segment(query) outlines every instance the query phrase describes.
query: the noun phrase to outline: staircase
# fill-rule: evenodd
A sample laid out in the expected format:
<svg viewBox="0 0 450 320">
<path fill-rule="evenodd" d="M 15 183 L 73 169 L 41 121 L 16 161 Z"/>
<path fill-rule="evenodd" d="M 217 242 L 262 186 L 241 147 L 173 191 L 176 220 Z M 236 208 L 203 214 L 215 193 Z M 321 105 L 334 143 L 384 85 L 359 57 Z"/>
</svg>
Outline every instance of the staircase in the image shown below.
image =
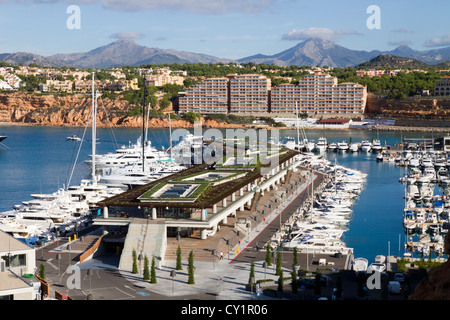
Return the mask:
<svg viewBox="0 0 450 320">
<path fill-rule="evenodd" d="M 127 237 L 126 237 L 122 254 L 120 259 L 119 268 L 123 270 L 132 270 L 132 262 L 133 264 L 132 255 L 133 249 L 136 250 L 137 256 L 142 255 L 143 259 L 146 255 L 150 261 L 154 255 L 158 266 L 161 264 L 164 257 L 167 243 L 166 240 L 166 228 L 164 223 L 158 223 L 151 220 L 134 218 L 129 226 Z M 143 260 L 141 266 L 143 268 Z"/>
<path fill-rule="evenodd" d="M 255 196 L 254 196 L 251 204 L 250 209 L 251 212 L 255 211 L 259 202 L 261 198 L 261 192 L 256 192 Z"/>
</svg>

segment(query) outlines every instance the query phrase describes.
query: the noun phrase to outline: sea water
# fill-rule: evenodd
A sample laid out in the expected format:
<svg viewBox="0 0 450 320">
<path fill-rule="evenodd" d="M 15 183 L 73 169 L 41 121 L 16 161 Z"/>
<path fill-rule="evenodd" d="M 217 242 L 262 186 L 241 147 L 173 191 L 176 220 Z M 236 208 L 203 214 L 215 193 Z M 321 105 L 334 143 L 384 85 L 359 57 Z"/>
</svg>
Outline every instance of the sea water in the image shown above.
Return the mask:
<svg viewBox="0 0 450 320">
<path fill-rule="evenodd" d="M 15 126 L 0 126 L 0 135 L 9 136 L 3 142 L 9 149 L 0 146 L 0 212 L 9 210 L 15 205 L 31 199 L 30 193 L 51 193 L 69 185 L 78 185 L 82 179 L 90 177 L 90 167 L 83 162 L 89 158 L 92 151 L 91 128 L 54 127 Z M 374 153 L 348 152 L 325 152 L 326 159 L 344 166 L 359 170 L 368 174 L 365 188 L 353 206 L 353 217 L 343 238 L 347 246 L 353 248 L 355 257 L 365 257 L 371 262 L 377 254 L 403 256 L 405 237 L 402 221 L 404 205 L 404 187 L 398 179 L 405 174 L 405 169 L 397 166 L 393 163 L 377 162 Z M 400 143 L 402 138 L 427 138 L 440 136 L 439 134 L 416 132 L 405 133 L 392 131 L 375 131 L 354 129 L 346 130 L 320 130 L 310 129 L 305 131 L 308 138 L 317 141 L 319 137 L 325 136 L 329 143 L 343 141 L 361 142 L 364 138 L 370 141 L 379 138 L 382 144 L 393 145 Z M 113 152 L 121 146 L 136 142 L 142 133 L 141 129 L 120 129 L 99 128 L 96 133 L 96 148 L 98 154 Z M 148 135 L 154 147 L 167 149 L 170 145 L 170 134 L 168 129 L 149 129 Z M 280 140 L 287 136 L 297 137 L 297 130 L 284 129 L 279 131 Z M 65 140 L 74 134 L 85 138 L 83 143 Z"/>
</svg>

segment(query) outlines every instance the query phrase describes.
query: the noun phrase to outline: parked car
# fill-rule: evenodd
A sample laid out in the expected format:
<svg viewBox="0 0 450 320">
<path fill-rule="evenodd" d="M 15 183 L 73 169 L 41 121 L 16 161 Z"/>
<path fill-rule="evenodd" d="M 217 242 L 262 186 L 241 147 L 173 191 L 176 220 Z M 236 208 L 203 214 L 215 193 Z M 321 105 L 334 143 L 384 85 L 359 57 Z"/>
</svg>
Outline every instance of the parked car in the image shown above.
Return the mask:
<svg viewBox="0 0 450 320">
<path fill-rule="evenodd" d="M 396 273 L 394 276 L 394 281 L 399 281 L 397 282 L 403 283 L 405 279 L 403 273 Z"/>
<path fill-rule="evenodd" d="M 388 287 L 389 293 L 394 294 L 400 294 L 401 292 L 401 286 L 400 282 L 396 281 L 390 281 Z"/>
</svg>

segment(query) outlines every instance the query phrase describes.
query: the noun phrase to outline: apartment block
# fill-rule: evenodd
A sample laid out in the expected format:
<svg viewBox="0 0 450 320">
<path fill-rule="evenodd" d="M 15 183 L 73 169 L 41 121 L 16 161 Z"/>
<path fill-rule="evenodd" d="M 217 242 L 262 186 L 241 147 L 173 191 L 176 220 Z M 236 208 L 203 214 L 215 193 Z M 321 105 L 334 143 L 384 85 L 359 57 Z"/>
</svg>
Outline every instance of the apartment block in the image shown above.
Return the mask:
<svg viewBox="0 0 450 320">
<path fill-rule="evenodd" d="M 177 75 L 175 76 L 165 74 L 162 74 L 158 75 L 149 75 L 145 76 L 145 81 L 147 85 L 152 86 L 157 86 L 157 87 L 166 85 L 167 84 L 174 84 L 183 85 L 185 78 Z"/>
<path fill-rule="evenodd" d="M 290 113 L 295 112 L 296 108 L 298 109 L 300 102 L 301 91 L 299 86 L 292 84 L 288 83 L 284 83 L 276 87 L 272 88 L 271 93 L 271 112 L 278 113 Z"/>
<path fill-rule="evenodd" d="M 300 79 L 298 85 L 287 84 L 283 84 L 272 89 L 271 94 L 271 113 L 304 113 L 315 114 L 338 113 L 363 113 L 365 108 L 367 97 L 367 87 L 354 83 L 346 83 L 338 84 L 337 78 L 333 77 L 318 70 L 312 74 Z"/>
<path fill-rule="evenodd" d="M 45 84 L 41 84 L 39 90 L 42 92 L 52 92 L 56 91 L 63 92 L 72 92 L 73 84 L 73 82 L 68 80 L 61 81 L 55 80 L 47 80 Z"/>
<path fill-rule="evenodd" d="M 264 76 L 255 74 L 238 75 L 235 74 L 226 76 L 230 79 L 229 84 L 229 106 L 230 104 L 229 113 L 265 113 L 269 112 L 269 94 L 271 87 L 271 80 Z"/>
<path fill-rule="evenodd" d="M 226 78 L 210 78 L 203 81 L 194 86 L 187 88 L 183 94 L 180 94 L 179 101 L 179 113 L 193 112 L 205 114 L 217 113 L 222 114 L 228 113 L 228 84 L 229 80 Z"/>
<path fill-rule="evenodd" d="M 441 80 L 435 82 L 435 86 L 434 93 L 435 96 L 449 96 L 450 94 L 450 76 L 444 76 L 446 77 L 442 77 Z"/>
</svg>

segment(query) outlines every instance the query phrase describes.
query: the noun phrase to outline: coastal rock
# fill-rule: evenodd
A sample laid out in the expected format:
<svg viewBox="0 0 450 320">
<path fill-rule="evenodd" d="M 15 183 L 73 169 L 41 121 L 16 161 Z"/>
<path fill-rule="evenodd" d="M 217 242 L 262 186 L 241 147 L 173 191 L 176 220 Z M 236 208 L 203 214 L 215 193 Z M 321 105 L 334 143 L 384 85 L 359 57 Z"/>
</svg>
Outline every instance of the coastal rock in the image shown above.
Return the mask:
<svg viewBox="0 0 450 320">
<path fill-rule="evenodd" d="M 86 94 L 63 95 L 45 94 L 21 92 L 5 92 L 0 94 L 0 122 L 38 125 L 47 126 L 84 126 L 90 121 L 91 103 L 91 96 Z M 117 99 L 113 100 L 107 99 L 98 99 L 97 124 L 100 127 L 109 127 L 113 126 L 117 127 L 138 128 L 142 127 L 142 118 L 140 115 L 136 116 L 129 116 L 129 110 L 134 106 L 130 105 L 128 101 Z M 245 128 L 245 125 L 231 124 L 210 120 L 206 120 L 202 117 L 201 121 L 204 128 Z M 169 128 L 169 120 L 165 118 L 155 117 L 150 119 L 149 124 L 149 128 Z M 186 120 L 178 120 L 172 119 L 170 124 L 174 128 L 193 128 L 194 124 Z"/>
<path fill-rule="evenodd" d="M 446 262 L 439 266 L 431 269 L 428 273 L 428 278 L 423 280 L 415 289 L 415 292 L 407 299 L 412 300 L 450 300 L 450 261 L 446 261 Z M 447 234 L 445 238 L 445 251 L 449 256 L 450 250 L 450 234 Z"/>
</svg>

